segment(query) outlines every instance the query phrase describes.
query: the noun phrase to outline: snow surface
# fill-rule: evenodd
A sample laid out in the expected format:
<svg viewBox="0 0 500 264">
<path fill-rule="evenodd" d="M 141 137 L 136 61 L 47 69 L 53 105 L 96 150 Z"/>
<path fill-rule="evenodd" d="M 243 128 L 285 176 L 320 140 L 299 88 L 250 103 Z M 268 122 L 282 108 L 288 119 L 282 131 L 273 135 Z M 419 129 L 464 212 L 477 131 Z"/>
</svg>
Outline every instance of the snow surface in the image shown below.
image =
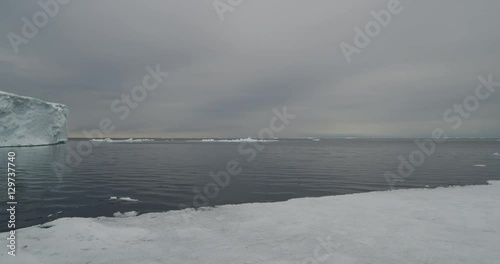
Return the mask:
<svg viewBox="0 0 500 264">
<path fill-rule="evenodd" d="M 247 263 L 283 264 L 288 263 L 368 263 L 372 264 L 403 263 L 463 263 L 486 264 L 497 263 L 500 258 L 500 180 L 486 185 L 446 188 L 401 190 L 316 198 L 293 199 L 285 202 L 227 205 L 219 207 L 145 214 L 136 217 L 114 218 L 62 218 L 43 225 L 45 229 L 36 226 L 18 230 L 18 247 L 16 257 L 7 256 L 6 249 L 0 251 L 0 263 L 50 263 L 59 264 L 104 263 L 108 264 L 147 263 Z M 117 216 L 131 215 L 135 213 L 121 214 Z"/>
<path fill-rule="evenodd" d="M 30 146 L 56 144 L 67 140 L 67 119 L 69 112 L 67 106 L 60 104 L 45 102 L 35 98 L 21 96 L 0 91 L 0 147 L 11 146 Z"/>
</svg>

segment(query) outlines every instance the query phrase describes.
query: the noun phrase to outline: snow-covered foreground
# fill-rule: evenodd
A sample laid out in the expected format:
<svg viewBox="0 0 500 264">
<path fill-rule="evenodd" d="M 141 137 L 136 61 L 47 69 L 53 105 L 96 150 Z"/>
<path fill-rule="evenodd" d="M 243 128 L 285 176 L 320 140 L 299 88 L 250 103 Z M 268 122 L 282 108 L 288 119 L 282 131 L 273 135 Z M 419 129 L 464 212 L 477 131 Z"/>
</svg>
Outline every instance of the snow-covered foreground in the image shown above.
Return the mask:
<svg viewBox="0 0 500 264">
<path fill-rule="evenodd" d="M 5 146 L 30 146 L 56 144 L 67 140 L 67 119 L 69 111 L 67 106 L 60 104 L 45 102 L 39 99 L 17 95 L 0 91 L 0 147 Z"/>
<path fill-rule="evenodd" d="M 18 231 L 19 248 L 16 257 L 7 256 L 5 246 L 0 255 L 0 263 L 121 263 L 248 263 L 368 263 L 372 264 L 403 263 L 498 263 L 500 256 L 500 182 L 490 182 L 491 185 L 448 188 L 391 191 L 328 197 L 296 199 L 284 202 L 229 205 L 209 209 L 176 211 L 146 214 L 135 217 L 122 214 L 120 218 L 63 218 L 47 224 L 50 228 L 31 227 Z"/>
</svg>

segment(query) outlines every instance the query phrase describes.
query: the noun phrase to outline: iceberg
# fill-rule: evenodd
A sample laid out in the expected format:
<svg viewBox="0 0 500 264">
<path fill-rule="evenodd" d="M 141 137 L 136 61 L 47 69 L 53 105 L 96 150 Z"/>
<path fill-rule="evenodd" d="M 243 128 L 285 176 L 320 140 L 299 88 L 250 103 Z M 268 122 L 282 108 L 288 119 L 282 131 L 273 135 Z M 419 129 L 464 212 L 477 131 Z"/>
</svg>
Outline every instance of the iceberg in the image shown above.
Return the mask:
<svg viewBox="0 0 500 264">
<path fill-rule="evenodd" d="M 17 95 L 0 91 L 0 147 L 13 146 L 32 146 L 56 144 L 67 141 L 67 120 L 69 112 L 67 105 L 46 102 L 39 99 Z"/>
</svg>

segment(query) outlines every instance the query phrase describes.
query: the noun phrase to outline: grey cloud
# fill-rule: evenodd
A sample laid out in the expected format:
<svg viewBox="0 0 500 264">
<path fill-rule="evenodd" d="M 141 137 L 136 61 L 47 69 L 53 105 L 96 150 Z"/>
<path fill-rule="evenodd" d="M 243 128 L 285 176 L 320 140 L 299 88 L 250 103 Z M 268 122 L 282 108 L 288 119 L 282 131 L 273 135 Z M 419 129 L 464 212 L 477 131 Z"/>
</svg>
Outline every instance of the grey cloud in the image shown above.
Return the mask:
<svg viewBox="0 0 500 264">
<path fill-rule="evenodd" d="M 349 1 L 249 0 L 240 5 L 221 22 L 210 1 L 155 0 L 71 1 L 27 44 L 22 46 L 19 55 L 14 53 L 6 36 L 8 32 L 19 32 L 22 25 L 21 17 L 28 17 L 40 9 L 36 1 L 1 1 L 0 6 L 0 76 L 2 80 L 2 90 L 67 104 L 71 111 L 70 130 L 77 135 L 82 129 L 97 128 L 100 118 L 109 117 L 116 121 L 116 134 L 150 136 L 249 136 L 267 124 L 272 115 L 271 109 L 285 105 L 298 117 L 280 136 L 334 135 L 425 136 L 436 126 L 445 126 L 441 114 L 455 103 L 459 103 L 475 89 L 478 76 L 492 73 L 500 81 L 500 33 L 499 2 L 492 0 L 401 1 L 405 10 L 394 18 L 361 54 L 354 54 L 352 64 L 347 64 L 338 45 L 343 41 L 352 43 L 356 26 L 361 27 L 372 19 L 370 11 L 383 9 L 388 1 Z M 168 79 L 122 122 L 110 108 L 111 102 L 141 83 L 147 65 L 157 65 L 170 72 Z M 497 92 L 454 134 L 462 136 L 500 136 L 500 96 Z"/>
</svg>

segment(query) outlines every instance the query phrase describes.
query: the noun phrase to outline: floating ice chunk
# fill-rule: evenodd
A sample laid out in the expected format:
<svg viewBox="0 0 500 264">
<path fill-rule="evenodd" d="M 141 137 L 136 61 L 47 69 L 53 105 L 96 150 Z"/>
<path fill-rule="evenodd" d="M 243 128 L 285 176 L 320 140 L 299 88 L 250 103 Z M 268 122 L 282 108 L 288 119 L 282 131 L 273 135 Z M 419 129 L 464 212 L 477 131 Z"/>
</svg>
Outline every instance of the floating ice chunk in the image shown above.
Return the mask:
<svg viewBox="0 0 500 264">
<path fill-rule="evenodd" d="M 140 200 L 136 199 L 133 199 L 129 197 L 122 197 L 118 199 L 125 201 L 136 202 Z"/>
<path fill-rule="evenodd" d="M 120 218 L 128 217 L 132 217 L 137 216 L 138 213 L 135 211 L 129 211 L 131 212 L 127 212 L 121 213 L 122 212 L 117 212 L 112 215 L 115 217 L 122 217 Z"/>
<path fill-rule="evenodd" d="M 473 166 L 477 167 L 485 167 L 488 165 L 478 164 Z"/>
<path fill-rule="evenodd" d="M 103 139 L 92 139 L 89 141 L 100 142 L 108 142 L 112 141 L 111 138 L 105 138 Z"/>
<path fill-rule="evenodd" d="M 113 196 L 108 200 L 120 200 L 124 201 L 135 202 L 139 201 L 138 199 L 134 199 L 129 197 L 119 197 Z"/>
<path fill-rule="evenodd" d="M 500 156 L 500 153 L 493 153 L 493 155 L 498 156 Z"/>
<path fill-rule="evenodd" d="M 69 112 L 68 107 L 62 104 L 50 103 L 34 98 L 17 95 L 0 91 L 0 147 L 11 146 L 32 146 L 56 144 L 67 141 L 67 120 Z"/>
</svg>

